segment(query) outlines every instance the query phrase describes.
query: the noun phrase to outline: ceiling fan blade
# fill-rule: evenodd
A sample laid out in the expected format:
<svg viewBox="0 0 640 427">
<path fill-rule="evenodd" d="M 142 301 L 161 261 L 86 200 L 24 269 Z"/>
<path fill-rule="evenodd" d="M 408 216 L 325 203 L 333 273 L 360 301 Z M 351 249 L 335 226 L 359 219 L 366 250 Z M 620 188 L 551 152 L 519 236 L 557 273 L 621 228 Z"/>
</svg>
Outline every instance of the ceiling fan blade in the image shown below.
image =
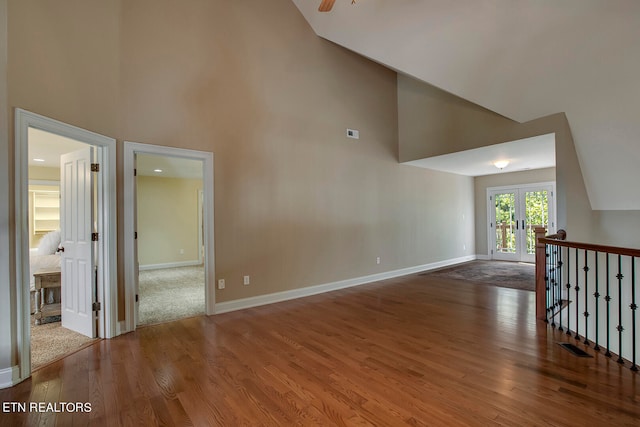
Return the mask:
<svg viewBox="0 0 640 427">
<path fill-rule="evenodd" d="M 330 12 L 335 2 L 335 0 L 322 0 L 318 10 L 321 12 Z"/>
</svg>

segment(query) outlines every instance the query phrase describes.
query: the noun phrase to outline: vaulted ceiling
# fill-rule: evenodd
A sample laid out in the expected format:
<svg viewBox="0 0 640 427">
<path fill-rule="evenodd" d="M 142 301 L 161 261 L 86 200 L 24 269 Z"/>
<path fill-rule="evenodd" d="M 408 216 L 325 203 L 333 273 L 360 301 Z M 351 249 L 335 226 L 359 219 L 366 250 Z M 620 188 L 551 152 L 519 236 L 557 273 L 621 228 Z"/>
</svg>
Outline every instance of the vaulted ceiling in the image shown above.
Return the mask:
<svg viewBox="0 0 640 427">
<path fill-rule="evenodd" d="M 316 33 L 322 37 L 395 70 L 418 79 L 519 122 L 524 122 L 562 111 L 568 118 L 592 207 L 597 210 L 640 210 L 640 192 L 635 188 L 640 178 L 640 0 L 359 0 L 353 6 L 349 0 L 337 0 L 331 13 L 318 13 L 319 0 L 293 0 Z"/>
</svg>

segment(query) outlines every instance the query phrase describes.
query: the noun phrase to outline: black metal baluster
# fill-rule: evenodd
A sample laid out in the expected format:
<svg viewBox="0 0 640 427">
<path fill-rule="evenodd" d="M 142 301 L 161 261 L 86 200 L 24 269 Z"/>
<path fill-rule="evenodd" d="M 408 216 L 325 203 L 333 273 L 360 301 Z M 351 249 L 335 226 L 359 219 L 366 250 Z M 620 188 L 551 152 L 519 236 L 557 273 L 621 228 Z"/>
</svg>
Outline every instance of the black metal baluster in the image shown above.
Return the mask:
<svg viewBox="0 0 640 427">
<path fill-rule="evenodd" d="M 559 331 L 563 331 L 562 322 L 562 311 L 563 307 L 562 306 L 563 302 L 562 297 L 562 268 L 563 264 L 562 259 L 562 247 L 559 247 L 559 255 L 558 268 L 559 272 L 557 286 L 558 284 L 558 288 L 559 302 L 558 301 L 559 309 L 559 328 L 558 326 Z"/>
<path fill-rule="evenodd" d="M 588 335 L 588 319 L 589 315 L 588 308 L 588 274 L 589 270 L 588 263 L 588 253 L 586 249 L 584 251 L 584 265 L 583 269 L 584 273 L 584 296 L 585 310 L 583 314 L 585 319 L 585 327 L 584 338 L 583 343 L 584 341 L 585 346 L 589 346 Z"/>
<path fill-rule="evenodd" d="M 632 302 L 630 306 L 632 313 L 632 364 L 631 371 L 638 371 L 638 368 L 636 364 L 636 312 L 637 306 L 635 302 L 635 257 L 631 257 L 631 264 L 632 268 L 631 272 L 632 278 L 631 276 L 632 283 L 631 292 Z"/>
<path fill-rule="evenodd" d="M 618 255 L 618 274 L 615 276 L 618 280 L 618 304 L 619 322 L 617 327 L 619 338 L 619 357 L 617 362 L 623 364 L 624 362 L 622 355 L 622 333 L 624 329 L 622 325 L 622 280 L 624 276 L 621 271 L 622 270 L 621 255 Z"/>
<path fill-rule="evenodd" d="M 570 276 L 570 258 L 571 260 L 570 253 L 570 249 L 571 248 L 567 247 L 567 281 L 566 285 L 567 291 L 567 324 L 566 333 L 567 335 L 571 335 L 570 328 L 570 313 L 569 302 L 571 285 L 570 282 L 571 277 Z"/>
<path fill-rule="evenodd" d="M 600 351 L 599 340 L 599 296 L 600 298 L 599 289 L 599 269 L 598 256 L 599 254 L 596 250 L 595 255 L 595 291 L 594 295 L 595 299 L 595 342 L 594 351 Z"/>
<path fill-rule="evenodd" d="M 576 323 L 575 332 L 574 336 L 576 340 L 580 340 L 579 329 L 579 293 L 580 289 L 579 282 L 579 251 L 576 247 L 575 252 L 575 274 L 576 282 L 574 287 L 576 299 L 576 305 L 575 309 Z"/>
<path fill-rule="evenodd" d="M 551 265 L 550 269 L 551 271 L 549 284 L 550 290 L 551 303 L 549 307 L 551 307 L 551 326 L 556 327 L 556 281 L 557 277 L 556 260 L 558 252 L 558 247 L 554 244 L 551 248 Z"/>
<path fill-rule="evenodd" d="M 605 356 L 610 357 L 612 356 L 610 349 L 610 303 L 611 299 L 610 292 L 610 270 L 609 253 L 606 253 L 606 294 L 605 298 L 606 304 L 606 349 Z"/>
<path fill-rule="evenodd" d="M 558 295 L 557 291 L 558 283 L 558 251 L 559 247 L 554 245 L 553 258 L 553 279 L 551 283 L 551 296 L 553 304 L 553 318 L 551 324 L 555 329 L 556 326 L 556 316 L 558 313 Z"/>
<path fill-rule="evenodd" d="M 545 322 L 549 323 L 549 317 L 553 315 L 552 308 L 552 304 L 550 292 L 550 285 L 552 265 L 551 259 L 551 255 L 553 246 L 549 244 L 545 244 L 545 293 L 546 305 L 545 316 L 546 314 Z"/>
</svg>

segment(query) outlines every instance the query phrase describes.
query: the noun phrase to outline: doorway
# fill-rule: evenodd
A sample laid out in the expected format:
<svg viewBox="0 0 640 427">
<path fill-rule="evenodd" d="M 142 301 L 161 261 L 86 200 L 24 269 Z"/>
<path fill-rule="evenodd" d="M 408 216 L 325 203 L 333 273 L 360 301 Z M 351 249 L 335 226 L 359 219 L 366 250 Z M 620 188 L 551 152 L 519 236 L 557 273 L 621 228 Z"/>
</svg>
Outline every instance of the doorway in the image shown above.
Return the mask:
<svg viewBox="0 0 640 427">
<path fill-rule="evenodd" d="M 555 232 L 555 183 L 538 183 L 518 186 L 496 187 L 487 189 L 489 216 L 489 252 L 492 259 L 511 261 L 535 262 L 535 227 L 545 227 L 551 233 Z"/>
<path fill-rule="evenodd" d="M 137 252 L 138 258 L 138 326 L 165 322 L 205 314 L 204 268 L 200 220 L 202 216 L 200 198 L 203 186 L 203 160 L 143 153 L 136 153 L 135 158 L 135 175 Z"/>
<path fill-rule="evenodd" d="M 31 304 L 40 309 L 38 321 L 58 315 L 64 319 L 69 307 L 84 316 L 82 326 L 88 328 L 81 332 L 90 337 L 110 338 L 116 335 L 115 320 L 116 277 L 115 266 L 115 159 L 115 140 L 107 137 L 20 109 L 15 109 L 16 168 L 16 282 L 18 333 L 20 381 L 31 375 Z M 83 270 L 85 279 L 74 283 L 83 285 L 71 291 L 70 286 L 65 286 L 65 280 L 76 277 L 75 270 L 69 270 L 64 274 L 65 264 L 70 267 L 76 251 L 72 244 L 69 248 L 69 256 L 63 255 L 63 233 L 56 234 L 54 228 L 64 229 L 65 215 L 59 212 L 72 205 L 59 198 L 59 193 L 65 193 L 63 179 L 60 173 L 62 154 L 56 146 L 61 142 L 74 145 L 62 150 L 68 153 L 80 148 L 90 157 L 84 159 L 88 171 L 92 163 L 102 172 L 93 175 L 83 172 L 82 176 L 89 179 L 82 183 L 85 212 L 82 222 L 88 227 L 88 232 L 82 237 L 91 242 L 88 250 L 89 266 Z M 42 186 L 57 181 L 57 185 L 49 185 L 48 189 L 29 187 L 30 172 L 29 163 L 43 160 L 40 156 L 31 158 L 29 145 L 40 135 L 49 135 L 51 143 L 42 145 L 38 150 L 42 156 L 58 157 L 53 162 L 59 165 L 47 180 L 31 183 Z M 31 271 L 30 249 L 46 237 L 48 245 L 38 245 L 38 251 L 61 258 L 55 265 L 49 265 L 37 272 Z M 74 178 L 69 177 L 66 183 L 77 186 L 80 175 L 76 174 Z M 81 302 L 76 297 L 81 291 L 87 298 Z M 80 323 L 67 323 L 67 327 L 76 328 Z M 78 207 L 67 211 L 76 211 L 71 215 L 77 215 Z M 34 276 L 34 293 L 30 287 Z M 90 216 L 89 210 L 95 210 L 95 216 Z M 56 288 L 60 301 L 56 302 Z"/>
<path fill-rule="evenodd" d="M 186 268 L 201 266 L 204 285 L 204 303 L 203 312 L 208 315 L 213 314 L 215 309 L 215 274 L 213 204 L 213 153 L 130 142 L 125 142 L 124 147 L 124 209 L 125 213 L 124 230 L 125 240 L 124 244 L 125 256 L 125 327 L 127 331 L 134 331 L 140 322 L 140 309 L 141 305 L 140 282 L 141 272 L 157 267 Z M 188 193 L 188 197 L 193 196 L 195 225 L 191 229 L 194 233 L 193 255 L 183 263 L 179 260 L 163 258 L 153 258 L 141 252 L 151 242 L 143 242 L 139 213 L 137 178 L 137 164 L 139 160 L 145 161 L 152 158 L 169 160 L 183 165 L 200 165 L 202 203 L 199 210 L 199 190 L 195 187 Z M 179 245 L 176 247 L 170 242 L 165 241 L 168 252 L 173 252 L 174 256 L 187 255 L 187 248 Z M 157 238 L 152 231 L 146 229 L 144 238 L 151 239 Z M 162 167 L 153 167 L 152 171 L 156 169 L 164 171 Z M 199 239 L 201 222 L 202 235 Z"/>
</svg>

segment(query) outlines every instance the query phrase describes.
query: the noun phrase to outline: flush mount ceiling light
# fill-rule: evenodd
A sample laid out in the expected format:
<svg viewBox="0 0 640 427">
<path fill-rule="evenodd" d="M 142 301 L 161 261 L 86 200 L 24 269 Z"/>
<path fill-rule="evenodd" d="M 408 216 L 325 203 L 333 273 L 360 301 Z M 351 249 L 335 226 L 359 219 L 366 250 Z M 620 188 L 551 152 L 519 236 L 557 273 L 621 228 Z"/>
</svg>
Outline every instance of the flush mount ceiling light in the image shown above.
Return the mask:
<svg viewBox="0 0 640 427">
<path fill-rule="evenodd" d="M 507 160 L 498 160 L 493 163 L 495 167 L 501 170 L 505 168 L 509 163 L 509 161 Z"/>
<path fill-rule="evenodd" d="M 41 158 L 33 158 L 33 161 L 38 162 L 44 162 L 45 160 Z"/>
<path fill-rule="evenodd" d="M 154 169 L 153 171 L 157 173 L 161 173 L 162 171 L 162 169 Z"/>
</svg>

